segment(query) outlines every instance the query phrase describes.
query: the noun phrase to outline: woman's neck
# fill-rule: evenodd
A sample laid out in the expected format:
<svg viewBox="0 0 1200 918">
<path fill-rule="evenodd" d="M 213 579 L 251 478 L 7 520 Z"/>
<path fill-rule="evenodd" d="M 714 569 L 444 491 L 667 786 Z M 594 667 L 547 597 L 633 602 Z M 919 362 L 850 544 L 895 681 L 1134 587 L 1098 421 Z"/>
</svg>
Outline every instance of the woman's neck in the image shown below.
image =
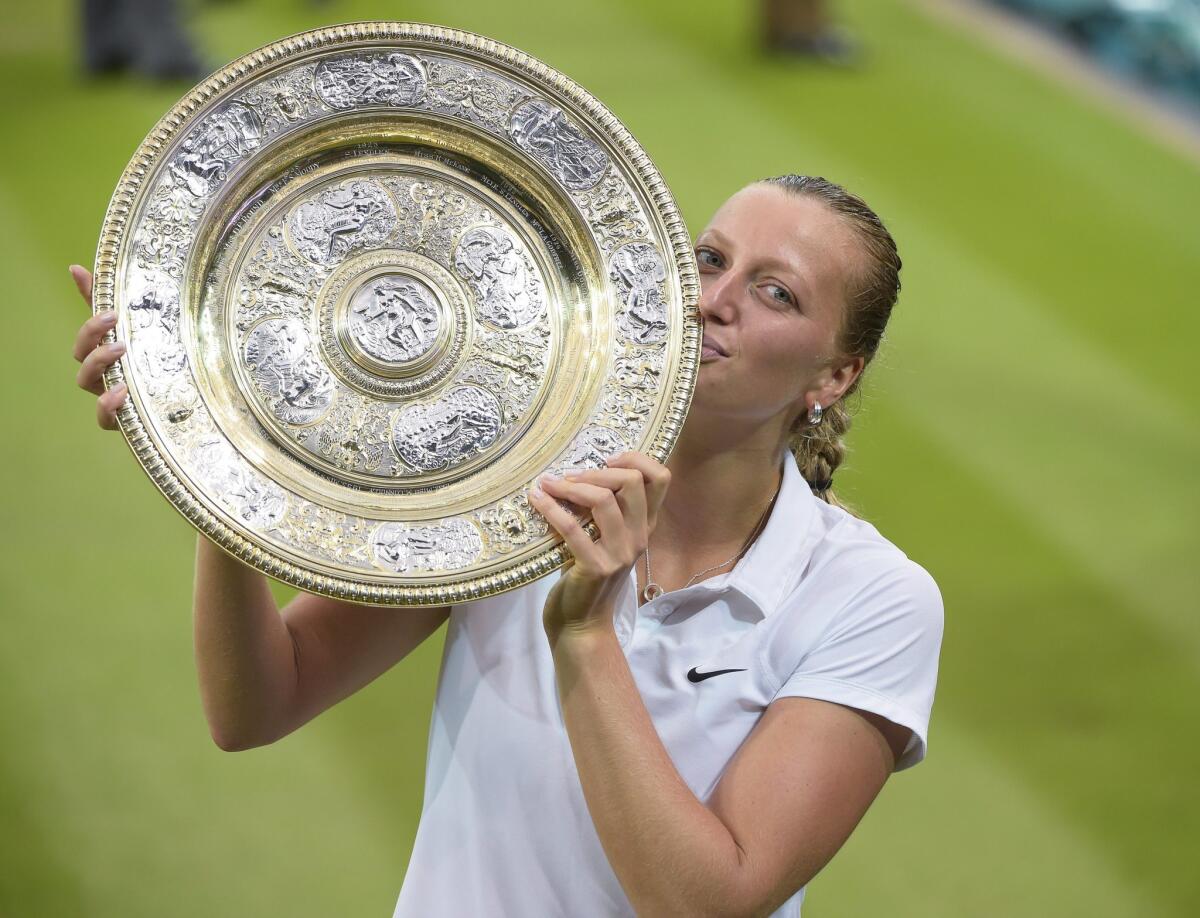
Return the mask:
<svg viewBox="0 0 1200 918">
<path fill-rule="evenodd" d="M 705 560 L 715 552 L 729 554 L 745 542 L 779 489 L 786 446 L 780 431 L 767 424 L 738 432 L 726 424 L 712 424 L 707 432 L 693 417 L 685 427 L 668 464 L 673 476 L 651 542 L 656 555 L 670 553 L 683 564 Z"/>
</svg>

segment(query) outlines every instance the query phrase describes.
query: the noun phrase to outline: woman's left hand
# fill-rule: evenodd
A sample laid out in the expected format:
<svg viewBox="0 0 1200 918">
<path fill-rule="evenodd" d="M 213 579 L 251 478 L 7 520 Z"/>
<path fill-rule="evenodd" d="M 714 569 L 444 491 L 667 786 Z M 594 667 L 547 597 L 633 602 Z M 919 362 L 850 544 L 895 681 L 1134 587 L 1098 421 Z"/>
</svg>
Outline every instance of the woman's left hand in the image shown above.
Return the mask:
<svg viewBox="0 0 1200 918">
<path fill-rule="evenodd" d="M 670 473 L 665 466 L 639 452 L 625 452 L 609 459 L 606 468 L 571 473 L 561 479 L 545 477 L 539 482 L 545 493 L 530 491 L 529 502 L 563 538 L 574 557 L 551 592 L 544 608 L 543 621 L 548 637 L 556 644 L 560 636 L 612 631 L 616 596 L 627 578 L 629 570 L 645 551 L 670 481 Z M 600 533 L 594 543 L 575 516 L 557 502 L 563 500 L 589 511 Z"/>
</svg>

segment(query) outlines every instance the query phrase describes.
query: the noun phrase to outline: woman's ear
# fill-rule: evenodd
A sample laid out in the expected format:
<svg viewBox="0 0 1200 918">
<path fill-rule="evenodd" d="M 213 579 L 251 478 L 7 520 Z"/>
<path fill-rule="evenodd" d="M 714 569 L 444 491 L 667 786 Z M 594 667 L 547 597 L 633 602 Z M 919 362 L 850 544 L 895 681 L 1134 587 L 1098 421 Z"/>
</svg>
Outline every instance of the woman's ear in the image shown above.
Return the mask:
<svg viewBox="0 0 1200 918">
<path fill-rule="evenodd" d="M 861 356 L 849 356 L 830 367 L 830 374 L 826 385 L 819 400 L 823 406 L 833 405 L 852 387 L 863 371 L 865 364 L 865 358 Z"/>
</svg>

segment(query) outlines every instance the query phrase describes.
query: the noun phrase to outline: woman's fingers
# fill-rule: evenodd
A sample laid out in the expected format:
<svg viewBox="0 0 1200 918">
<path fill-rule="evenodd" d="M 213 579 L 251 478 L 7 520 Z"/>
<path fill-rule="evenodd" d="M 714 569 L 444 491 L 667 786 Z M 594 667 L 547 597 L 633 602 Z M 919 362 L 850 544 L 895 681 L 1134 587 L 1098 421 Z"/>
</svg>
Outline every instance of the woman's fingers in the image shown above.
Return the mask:
<svg viewBox="0 0 1200 918">
<path fill-rule="evenodd" d="M 112 389 L 99 396 L 96 409 L 97 421 L 101 428 L 107 430 L 115 430 L 118 426 L 116 419 L 116 413 L 126 400 L 127 394 L 127 388 L 124 383 L 120 383 Z"/>
<path fill-rule="evenodd" d="M 640 472 L 634 469 L 600 468 L 566 472 L 563 476 L 563 480 L 579 480 L 609 488 L 614 491 L 632 487 L 642 487 L 644 480 Z"/>
<path fill-rule="evenodd" d="M 126 346 L 119 342 L 101 344 L 102 339 L 116 326 L 116 314 L 112 309 L 107 309 L 85 321 L 77 332 L 72 355 L 81 364 L 76 381 L 81 388 L 98 396 L 96 404 L 97 423 L 103 430 L 117 429 L 116 413 L 127 399 L 127 387 L 123 382 L 106 392 L 102 381 L 103 373 L 125 353 Z M 70 265 L 69 271 L 81 296 L 91 308 L 93 302 L 93 274 L 80 265 Z"/>
<path fill-rule="evenodd" d="M 82 324 L 77 334 L 74 344 L 73 355 L 75 360 L 81 362 L 96 349 L 102 339 L 116 325 L 116 313 L 110 309 L 90 318 Z"/>
<path fill-rule="evenodd" d="M 85 268 L 79 265 L 70 265 L 69 270 L 81 295 L 90 307 L 92 302 L 93 275 Z"/>
<path fill-rule="evenodd" d="M 658 513 L 670 484 L 671 474 L 666 466 L 639 452 L 629 451 L 613 456 L 607 460 L 607 467 L 617 469 L 632 469 L 640 472 L 645 482 L 645 487 L 648 523 L 653 530 Z"/>
<path fill-rule="evenodd" d="M 562 537 L 577 562 L 595 564 L 598 559 L 595 545 L 576 517 L 551 496 L 538 488 L 529 491 L 528 499 L 530 503 Z"/>
<path fill-rule="evenodd" d="M 591 469 L 568 473 L 563 477 L 567 481 L 577 481 L 606 488 L 613 492 L 624 516 L 631 525 L 634 537 L 634 549 L 639 553 L 645 549 L 644 541 L 639 536 L 646 530 L 647 516 L 645 481 L 641 473 L 633 469 L 603 468 L 605 469 Z"/>
<path fill-rule="evenodd" d="M 118 342 L 103 345 L 95 348 L 82 360 L 82 364 L 77 374 L 77 384 L 82 388 L 94 394 L 99 395 L 103 394 L 105 390 L 102 381 L 102 377 L 106 369 L 117 361 L 125 351 L 126 347 L 123 343 Z"/>
<path fill-rule="evenodd" d="M 589 511 L 604 535 L 606 528 L 614 532 L 621 527 L 624 517 L 614 491 L 609 488 L 567 478 L 544 477 L 540 482 L 543 489 L 560 499 L 565 500 Z"/>
<path fill-rule="evenodd" d="M 634 549 L 644 527 L 644 520 L 632 520 L 627 518 L 613 491 L 608 488 L 564 479 L 544 478 L 541 482 L 541 487 L 553 497 L 566 500 L 590 511 L 599 531 L 600 537 L 598 545 L 611 564 L 621 566 L 633 563 L 640 552 Z M 614 572 L 605 569 L 605 574 Z"/>
</svg>

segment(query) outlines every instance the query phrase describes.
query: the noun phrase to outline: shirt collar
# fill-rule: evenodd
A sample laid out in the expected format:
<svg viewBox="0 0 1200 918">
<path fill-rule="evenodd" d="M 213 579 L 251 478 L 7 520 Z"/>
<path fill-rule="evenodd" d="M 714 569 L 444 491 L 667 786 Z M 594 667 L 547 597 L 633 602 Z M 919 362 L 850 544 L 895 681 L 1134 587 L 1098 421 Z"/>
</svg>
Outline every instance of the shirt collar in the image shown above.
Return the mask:
<svg viewBox="0 0 1200 918">
<path fill-rule="evenodd" d="M 764 619 L 775 611 L 803 573 L 803 558 L 809 550 L 817 511 L 817 500 L 802 475 L 793 456 L 789 453 L 784 460 L 781 487 L 766 526 L 730 573 L 700 582 L 695 588 L 716 591 L 733 588 L 745 596 Z"/>
</svg>

